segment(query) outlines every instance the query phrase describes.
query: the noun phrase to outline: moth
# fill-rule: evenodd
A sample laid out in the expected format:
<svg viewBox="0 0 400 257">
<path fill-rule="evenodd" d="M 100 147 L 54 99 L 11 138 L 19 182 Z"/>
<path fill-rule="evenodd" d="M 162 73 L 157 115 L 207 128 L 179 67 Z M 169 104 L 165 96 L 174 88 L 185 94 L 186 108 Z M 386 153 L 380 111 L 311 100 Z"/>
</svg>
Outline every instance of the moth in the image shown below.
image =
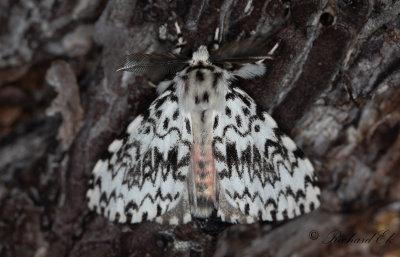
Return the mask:
<svg viewBox="0 0 400 257">
<path fill-rule="evenodd" d="M 99 160 L 94 166 L 87 193 L 89 208 L 113 221 L 124 223 L 135 223 L 147 221 L 169 224 L 181 224 L 191 222 L 193 218 L 206 219 L 215 213 L 223 221 L 233 223 L 252 223 L 258 221 L 278 221 L 310 212 L 320 205 L 320 192 L 313 166 L 291 139 L 282 132 L 270 115 L 262 110 L 251 97 L 236 85 L 235 81 L 239 79 L 247 80 L 264 74 L 266 69 L 263 60 L 272 58 L 277 45 L 270 51 L 266 51 L 264 42 L 255 40 L 235 42 L 219 47 L 219 33 L 217 29 L 211 49 L 203 45 L 199 47 L 189 55 L 182 54 L 183 40 L 180 28 L 175 24 L 178 36 L 178 44 L 171 54 L 129 54 L 120 71 L 145 72 L 153 67 L 162 66 L 174 74 L 173 79 L 161 82 L 156 88 L 159 95 L 146 111 L 131 122 L 121 137 L 109 144 L 107 157 Z"/>
</svg>

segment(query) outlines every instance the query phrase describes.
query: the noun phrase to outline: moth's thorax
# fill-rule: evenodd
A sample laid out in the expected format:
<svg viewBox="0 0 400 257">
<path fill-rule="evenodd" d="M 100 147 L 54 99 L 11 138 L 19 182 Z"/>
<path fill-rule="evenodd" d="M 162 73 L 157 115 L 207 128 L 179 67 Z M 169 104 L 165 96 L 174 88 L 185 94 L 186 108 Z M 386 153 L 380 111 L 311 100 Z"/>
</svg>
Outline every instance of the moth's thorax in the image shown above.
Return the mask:
<svg viewBox="0 0 400 257">
<path fill-rule="evenodd" d="M 216 108 L 220 97 L 220 95 L 216 87 L 219 85 L 213 85 L 213 81 L 215 80 L 215 73 L 205 68 L 197 68 L 199 69 L 194 69 L 189 73 L 185 82 L 185 91 L 184 95 L 186 108 L 187 106 L 190 111 L 199 111 Z"/>
</svg>

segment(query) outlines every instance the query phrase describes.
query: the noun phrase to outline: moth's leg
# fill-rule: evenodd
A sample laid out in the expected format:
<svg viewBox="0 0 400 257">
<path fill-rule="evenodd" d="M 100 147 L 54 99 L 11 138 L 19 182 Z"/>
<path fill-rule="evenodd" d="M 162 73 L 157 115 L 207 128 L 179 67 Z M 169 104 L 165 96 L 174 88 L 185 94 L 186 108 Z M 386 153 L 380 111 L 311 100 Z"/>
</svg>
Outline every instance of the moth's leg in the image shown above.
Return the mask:
<svg viewBox="0 0 400 257">
<path fill-rule="evenodd" d="M 183 37 L 180 26 L 179 26 L 178 22 L 175 22 L 175 27 L 177 35 L 177 42 L 176 46 L 173 51 L 173 53 L 178 54 L 180 54 L 182 50 L 182 48 L 186 43 L 183 39 Z"/>
<path fill-rule="evenodd" d="M 221 40 L 221 36 L 219 32 L 219 28 L 217 27 L 215 31 L 214 39 L 213 42 L 212 49 L 215 50 L 219 49 L 220 44 Z"/>
<path fill-rule="evenodd" d="M 167 89 L 172 85 L 173 85 L 173 80 L 164 80 L 166 81 L 162 81 L 157 85 L 156 86 L 153 82 L 149 81 L 148 82 L 148 86 L 153 87 L 151 88 L 156 88 L 157 93 L 160 95 Z"/>
<path fill-rule="evenodd" d="M 157 85 L 155 86 L 157 91 L 158 95 L 160 95 L 167 89 L 174 84 L 174 81 L 172 80 L 164 80 L 166 81 L 162 81 Z M 154 85 L 153 82 L 152 84 Z"/>
<path fill-rule="evenodd" d="M 157 84 L 156 86 L 153 82 L 149 81 L 148 82 L 148 86 L 152 87 L 153 88 L 157 88 Z"/>
<path fill-rule="evenodd" d="M 273 56 L 277 48 L 279 47 L 280 41 L 278 41 L 272 48 L 265 57 L 265 58 L 262 59 L 256 62 L 257 63 L 261 63 L 266 59 L 271 59 L 272 61 L 273 57 Z"/>
<path fill-rule="evenodd" d="M 279 46 L 280 42 L 279 40 L 268 53 L 269 56 L 273 56 L 274 53 Z"/>
</svg>

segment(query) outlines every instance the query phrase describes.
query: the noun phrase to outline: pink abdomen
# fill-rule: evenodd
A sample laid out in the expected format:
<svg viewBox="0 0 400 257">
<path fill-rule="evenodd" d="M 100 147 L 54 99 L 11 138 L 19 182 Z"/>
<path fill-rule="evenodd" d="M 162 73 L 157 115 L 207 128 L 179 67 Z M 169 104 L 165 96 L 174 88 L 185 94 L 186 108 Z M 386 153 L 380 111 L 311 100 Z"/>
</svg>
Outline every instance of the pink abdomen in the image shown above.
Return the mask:
<svg viewBox="0 0 400 257">
<path fill-rule="evenodd" d="M 214 209 L 215 192 L 214 183 L 214 162 L 212 152 L 211 142 L 208 144 L 193 144 L 193 160 L 194 174 L 196 194 L 196 199 L 197 201 L 195 213 L 194 213 L 197 217 L 204 218 L 208 217 Z"/>
</svg>

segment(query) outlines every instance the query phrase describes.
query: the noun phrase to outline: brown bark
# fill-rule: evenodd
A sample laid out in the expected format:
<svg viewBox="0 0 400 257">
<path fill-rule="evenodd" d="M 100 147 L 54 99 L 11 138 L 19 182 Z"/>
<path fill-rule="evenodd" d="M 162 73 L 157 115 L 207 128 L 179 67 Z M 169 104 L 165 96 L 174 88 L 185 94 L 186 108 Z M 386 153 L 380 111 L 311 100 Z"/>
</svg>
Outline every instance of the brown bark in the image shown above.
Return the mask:
<svg viewBox="0 0 400 257">
<path fill-rule="evenodd" d="M 0 4 L 0 256 L 269 256 L 400 256 L 400 249 L 400 1 L 332 0 L 316 1 L 199 1 L 88 1 L 77 1 L 7 1 Z M 131 50 L 137 52 L 165 52 L 173 47 L 173 22 L 180 21 L 187 44 L 194 47 L 211 42 L 215 27 L 223 28 L 224 42 L 254 36 L 266 38 L 272 42 L 282 40 L 275 59 L 267 63 L 268 71 L 264 77 L 239 83 L 257 102 L 271 113 L 283 130 L 291 136 L 311 160 L 316 168 L 322 190 L 322 206 L 311 214 L 278 224 L 228 225 L 213 219 L 205 223 L 192 223 L 176 227 L 147 223 L 132 225 L 114 224 L 87 210 L 85 199 L 88 178 L 95 162 L 111 141 L 136 115 L 145 110 L 156 96 L 148 81 L 159 82 L 164 77 L 160 74 L 147 74 L 136 77 L 114 72 L 120 56 Z M 158 32 L 166 24 L 166 35 Z M 335 235 L 338 240 L 340 232 L 342 240 L 330 241 Z"/>
</svg>

